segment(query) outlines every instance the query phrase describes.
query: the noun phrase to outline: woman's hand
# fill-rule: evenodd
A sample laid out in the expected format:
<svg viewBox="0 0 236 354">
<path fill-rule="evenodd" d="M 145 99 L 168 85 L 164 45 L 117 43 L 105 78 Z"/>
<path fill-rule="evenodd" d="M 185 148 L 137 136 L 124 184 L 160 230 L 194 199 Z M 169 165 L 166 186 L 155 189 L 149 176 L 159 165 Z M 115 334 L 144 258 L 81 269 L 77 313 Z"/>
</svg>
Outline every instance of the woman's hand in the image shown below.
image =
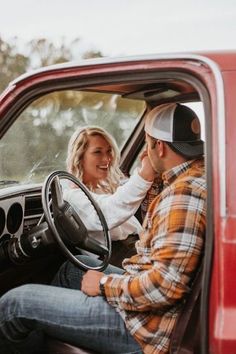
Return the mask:
<svg viewBox="0 0 236 354">
<path fill-rule="evenodd" d="M 147 153 L 147 150 L 145 150 L 139 155 L 141 162 L 141 167 L 139 171 L 139 175 L 144 179 L 151 182 L 153 181 L 156 175 L 156 173 L 152 167 L 150 160 Z"/>
</svg>

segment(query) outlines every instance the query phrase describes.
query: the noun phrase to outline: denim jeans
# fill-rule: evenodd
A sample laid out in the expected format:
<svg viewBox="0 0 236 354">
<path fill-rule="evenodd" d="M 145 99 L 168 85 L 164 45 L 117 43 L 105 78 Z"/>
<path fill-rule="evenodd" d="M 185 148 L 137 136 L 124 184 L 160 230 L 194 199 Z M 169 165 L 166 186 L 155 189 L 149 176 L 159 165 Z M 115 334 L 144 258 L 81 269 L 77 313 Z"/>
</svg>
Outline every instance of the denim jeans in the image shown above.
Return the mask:
<svg viewBox="0 0 236 354">
<path fill-rule="evenodd" d="M 45 337 L 50 336 L 74 345 L 83 347 L 107 354 L 118 353 L 142 353 L 140 346 L 130 334 L 126 328 L 123 320 L 113 307 L 112 308 L 102 296 L 90 297 L 80 291 L 81 278 L 84 272 L 69 262 L 66 262 L 57 273 L 51 285 L 30 284 L 24 285 L 9 291 L 0 300 L 0 353 L 9 354 L 12 347 L 17 353 L 41 353 L 46 352 Z M 123 273 L 122 269 L 112 266 L 108 266 L 105 273 Z M 87 256 L 78 256 L 91 265 L 96 265 L 99 261 Z"/>
</svg>

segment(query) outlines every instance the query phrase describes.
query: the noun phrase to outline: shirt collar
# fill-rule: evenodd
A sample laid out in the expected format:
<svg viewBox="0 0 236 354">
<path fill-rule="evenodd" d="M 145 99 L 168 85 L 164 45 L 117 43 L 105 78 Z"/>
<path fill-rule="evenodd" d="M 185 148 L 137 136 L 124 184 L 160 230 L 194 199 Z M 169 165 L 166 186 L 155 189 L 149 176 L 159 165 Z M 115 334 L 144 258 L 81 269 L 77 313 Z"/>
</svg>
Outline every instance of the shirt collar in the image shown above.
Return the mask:
<svg viewBox="0 0 236 354">
<path fill-rule="evenodd" d="M 191 166 L 197 162 L 203 164 L 203 159 L 196 159 L 192 160 L 189 160 L 181 164 L 176 166 L 169 170 L 164 172 L 162 175 L 163 183 L 165 187 L 169 185 L 180 175 L 191 167 Z"/>
</svg>

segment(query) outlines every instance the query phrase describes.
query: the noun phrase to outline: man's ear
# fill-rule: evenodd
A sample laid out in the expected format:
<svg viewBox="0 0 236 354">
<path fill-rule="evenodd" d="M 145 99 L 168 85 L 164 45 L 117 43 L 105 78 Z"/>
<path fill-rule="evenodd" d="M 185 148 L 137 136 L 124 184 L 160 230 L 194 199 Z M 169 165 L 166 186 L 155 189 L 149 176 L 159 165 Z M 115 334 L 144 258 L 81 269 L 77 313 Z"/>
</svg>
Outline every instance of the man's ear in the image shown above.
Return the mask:
<svg viewBox="0 0 236 354">
<path fill-rule="evenodd" d="M 164 142 L 160 140 L 156 140 L 158 151 L 158 155 L 159 157 L 163 157 L 163 156 L 165 152 L 165 144 Z"/>
</svg>

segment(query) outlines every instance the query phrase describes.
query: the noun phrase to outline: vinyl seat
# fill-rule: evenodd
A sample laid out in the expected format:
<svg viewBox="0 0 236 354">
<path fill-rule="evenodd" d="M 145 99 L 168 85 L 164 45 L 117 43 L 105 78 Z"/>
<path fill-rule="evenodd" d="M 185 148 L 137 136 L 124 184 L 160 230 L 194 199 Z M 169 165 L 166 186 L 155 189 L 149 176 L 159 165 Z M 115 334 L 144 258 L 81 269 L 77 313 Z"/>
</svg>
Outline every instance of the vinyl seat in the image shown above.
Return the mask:
<svg viewBox="0 0 236 354">
<path fill-rule="evenodd" d="M 51 338 L 47 340 L 48 352 L 50 354 L 98 354 L 100 353 L 96 352 L 83 348 L 76 347 L 72 345 L 58 340 L 53 338 Z"/>
</svg>

